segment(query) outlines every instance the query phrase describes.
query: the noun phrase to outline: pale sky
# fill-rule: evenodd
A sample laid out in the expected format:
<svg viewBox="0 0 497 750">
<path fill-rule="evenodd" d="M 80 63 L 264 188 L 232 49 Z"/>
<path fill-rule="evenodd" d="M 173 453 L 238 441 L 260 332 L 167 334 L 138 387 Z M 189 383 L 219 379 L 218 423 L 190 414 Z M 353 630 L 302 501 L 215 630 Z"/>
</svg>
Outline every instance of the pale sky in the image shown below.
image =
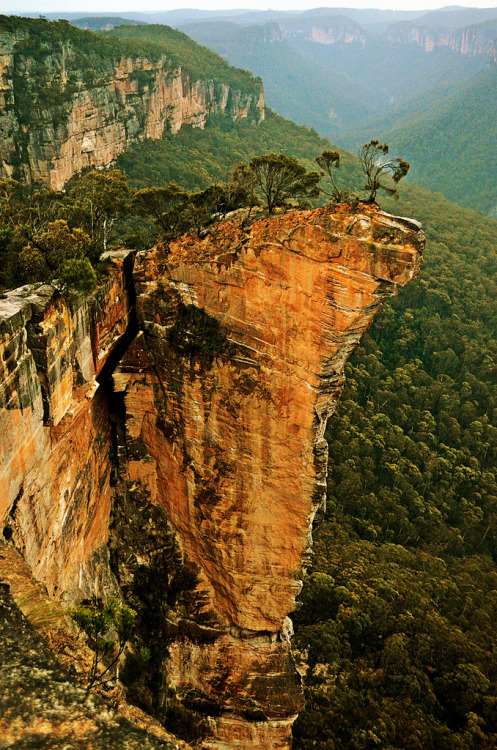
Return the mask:
<svg viewBox="0 0 497 750">
<path fill-rule="evenodd" d="M 0 13 L 23 13 L 80 12 L 82 16 L 90 12 L 97 12 L 101 14 L 137 11 L 165 11 L 178 9 L 177 1 L 153 0 L 85 0 L 73 0 L 69 2 L 62 0 L 0 0 Z M 329 4 L 322 0 L 317 2 L 298 0 L 271 0 L 270 8 L 276 10 L 305 10 L 317 7 L 333 7 L 374 8 L 404 10 L 428 10 L 443 7 L 441 3 L 434 0 L 351 0 Z M 260 0 L 243 0 L 237 4 L 229 0 L 192 0 L 186 7 L 212 10 L 240 8 L 266 10 Z M 488 8 L 497 6 L 497 0 L 467 0 L 462 7 L 473 7 Z"/>
</svg>

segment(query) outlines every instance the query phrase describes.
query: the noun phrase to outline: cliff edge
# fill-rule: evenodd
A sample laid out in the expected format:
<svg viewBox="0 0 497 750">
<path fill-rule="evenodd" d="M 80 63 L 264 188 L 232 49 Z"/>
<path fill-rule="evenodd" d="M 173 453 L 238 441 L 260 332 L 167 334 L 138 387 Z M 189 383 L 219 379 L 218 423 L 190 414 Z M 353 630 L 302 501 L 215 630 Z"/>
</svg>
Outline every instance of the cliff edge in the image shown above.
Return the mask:
<svg viewBox="0 0 497 750">
<path fill-rule="evenodd" d="M 171 245 L 168 253 L 160 248 L 136 256 L 132 282 L 121 261 L 99 303 L 77 305 L 50 296 L 43 305 L 26 298 L 22 311 L 3 301 L 3 418 L 8 420 L 13 438 L 2 443 L 0 476 L 4 477 L 1 524 L 6 538 L 21 550 L 30 566 L 55 597 L 75 601 L 96 592 L 120 591 L 142 614 L 140 639 L 150 633 L 143 603 L 146 588 L 167 600 L 167 652 L 159 667 L 169 688 L 189 709 L 207 717 L 210 731 L 203 747 L 215 749 L 286 750 L 291 744 L 291 726 L 302 705 L 301 686 L 290 655 L 291 614 L 311 554 L 313 518 L 325 502 L 327 455 L 324 429 L 343 388 L 345 363 L 383 301 L 415 277 L 420 269 L 423 239 L 418 223 L 383 213 L 375 206 L 363 205 L 353 212 L 348 206 L 285 213 L 246 224 L 238 217 L 211 226 L 202 236 L 186 236 Z M 174 558 L 182 573 L 174 576 L 161 555 L 172 537 L 178 553 Z M 164 583 L 182 580 L 190 594 L 172 597 Z M 133 336 L 135 293 L 138 335 L 123 354 L 117 343 Z M 106 294 L 115 299 L 114 315 L 104 316 Z"/>
</svg>

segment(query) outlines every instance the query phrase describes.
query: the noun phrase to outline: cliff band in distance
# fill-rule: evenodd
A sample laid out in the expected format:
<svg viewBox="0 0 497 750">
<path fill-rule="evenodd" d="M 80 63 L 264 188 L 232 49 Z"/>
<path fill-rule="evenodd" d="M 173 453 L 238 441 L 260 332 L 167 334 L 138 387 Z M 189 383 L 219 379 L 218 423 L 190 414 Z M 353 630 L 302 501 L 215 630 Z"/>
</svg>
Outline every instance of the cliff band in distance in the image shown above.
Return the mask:
<svg viewBox="0 0 497 750">
<path fill-rule="evenodd" d="M 108 553 L 110 508 L 114 501 L 131 510 L 146 502 L 162 510 L 174 532 L 184 559 L 196 573 L 197 606 L 169 613 L 175 629 L 167 664 L 167 683 L 187 706 L 207 716 L 212 734 L 203 745 L 214 750 L 286 750 L 291 744 L 291 726 L 302 705 L 301 688 L 290 654 L 291 623 L 289 619 L 311 551 L 313 519 L 325 501 L 327 449 L 323 431 L 343 388 L 345 363 L 383 300 L 414 278 L 420 268 L 423 240 L 419 225 L 364 205 L 354 212 L 347 206 L 286 213 L 246 225 L 238 217 L 214 225 L 201 236 L 186 236 L 173 243 L 168 254 L 159 248 L 137 256 L 133 273 L 139 334 L 124 355 L 108 346 L 104 358 L 113 372 L 114 398 L 124 401 L 118 485 L 111 487 L 109 406 L 105 406 L 105 389 L 92 387 L 97 369 L 94 364 L 81 378 L 81 344 L 71 343 L 70 325 L 55 327 L 49 337 L 34 339 L 28 315 L 4 318 L 4 346 L 24 340 L 22 381 L 14 356 L 4 373 L 5 411 L 12 423 L 29 425 L 16 433 L 17 445 L 3 445 L 3 473 L 13 475 L 2 523 L 37 575 L 55 595 L 73 601 L 108 586 L 117 590 L 130 566 L 122 562 L 111 570 Z M 54 453 L 63 440 L 76 439 L 76 420 L 92 413 L 99 398 L 98 420 L 87 418 L 93 441 L 100 441 L 104 452 L 71 453 L 64 488 L 50 466 L 48 453 L 38 449 L 36 476 L 27 470 L 22 445 L 48 435 Z M 115 324 L 101 322 L 89 303 L 68 315 L 61 301 L 60 317 L 94 320 L 85 328 L 93 363 L 103 359 L 99 347 L 103 329 L 117 331 Z M 60 352 L 65 334 L 65 378 L 38 353 L 35 359 L 28 345 Z M 74 491 L 74 478 L 85 471 L 93 489 Z M 54 314 L 52 301 L 36 326 L 44 330 Z M 130 314 L 123 275 L 120 297 L 125 319 Z M 68 397 L 40 399 L 48 384 Z M 40 553 L 50 543 L 57 565 Z M 47 497 L 59 511 L 44 511 Z M 152 555 L 140 553 L 140 565 Z M 102 506 L 94 492 L 106 498 Z M 79 377 L 81 392 L 73 386 Z"/>
<path fill-rule="evenodd" d="M 265 115 L 262 83 L 248 80 L 243 90 L 220 79 L 207 80 L 199 74 L 194 75 L 172 60 L 165 50 L 151 59 L 146 55 L 118 48 L 108 51 L 105 39 L 94 39 L 92 48 L 85 33 L 72 28 L 73 39 L 61 41 L 57 36 L 57 25 L 24 19 L 17 29 L 11 29 L 7 19 L 0 17 L 0 179 L 14 178 L 26 182 L 44 181 L 54 190 L 61 190 L 72 177 L 85 169 L 109 167 L 126 148 L 145 139 L 159 140 L 166 132 L 176 133 L 184 126 L 203 128 L 209 117 L 223 113 L 234 120 L 241 118 L 263 120 Z M 36 35 L 36 26 L 41 24 L 47 38 Z"/>
</svg>

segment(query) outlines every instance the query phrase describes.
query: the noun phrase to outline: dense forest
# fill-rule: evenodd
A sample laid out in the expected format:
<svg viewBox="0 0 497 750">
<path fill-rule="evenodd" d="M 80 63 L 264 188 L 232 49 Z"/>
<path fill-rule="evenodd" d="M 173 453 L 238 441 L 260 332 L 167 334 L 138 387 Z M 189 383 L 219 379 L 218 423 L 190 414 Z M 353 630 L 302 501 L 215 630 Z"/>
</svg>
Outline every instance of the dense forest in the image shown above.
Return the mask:
<svg viewBox="0 0 497 750">
<path fill-rule="evenodd" d="M 426 261 L 420 278 L 384 308 L 348 364 L 346 388 L 327 432 L 330 451 L 327 516 L 316 533 L 314 569 L 303 590 L 301 607 L 296 614 L 298 648 L 306 666 L 307 707 L 295 726 L 295 748 L 383 748 L 462 749 L 495 747 L 497 726 L 496 656 L 497 516 L 497 260 L 494 223 L 419 190 L 404 189 L 403 211 L 423 217 L 428 239 Z"/>
<path fill-rule="evenodd" d="M 234 68 L 208 49 L 196 43 L 185 34 L 168 26 L 142 25 L 123 25 L 109 31 L 95 32 L 80 29 L 63 20 L 51 23 L 42 17 L 34 19 L 0 15 L 0 32 L 18 34 L 20 40 L 16 46 L 16 58 L 14 62 L 14 76 L 23 57 L 34 60 L 28 88 L 42 95 L 45 74 L 44 66 L 55 55 L 72 53 L 72 67 L 86 69 L 87 79 L 83 82 L 86 87 L 95 85 L 95 75 L 110 63 L 121 60 L 123 56 L 135 57 L 143 56 L 152 61 L 163 61 L 166 67 L 173 69 L 179 66 L 195 80 L 218 79 L 242 91 L 253 91 L 259 89 L 259 85 L 248 71 Z M 69 75 L 65 86 L 61 87 L 60 95 L 69 98 L 73 95 L 77 84 Z M 57 104 L 54 91 L 47 91 L 46 104 Z M 15 106 L 19 109 L 22 105 L 16 102 Z"/>
</svg>

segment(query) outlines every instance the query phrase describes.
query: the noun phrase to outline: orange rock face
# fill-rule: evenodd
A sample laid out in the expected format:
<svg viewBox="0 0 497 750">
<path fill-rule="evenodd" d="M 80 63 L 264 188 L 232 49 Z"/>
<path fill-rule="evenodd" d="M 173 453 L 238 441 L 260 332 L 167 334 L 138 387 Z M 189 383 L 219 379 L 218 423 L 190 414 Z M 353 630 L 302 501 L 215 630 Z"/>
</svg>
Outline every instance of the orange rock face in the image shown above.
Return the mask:
<svg viewBox="0 0 497 750">
<path fill-rule="evenodd" d="M 422 240 L 417 223 L 390 216 L 366 205 L 356 214 L 345 207 L 290 213 L 254 222 L 247 230 L 239 219 L 218 224 L 203 237 L 185 237 L 173 245 L 167 258 L 158 250 L 138 256 L 135 273 L 138 313 L 143 336 L 137 341 L 133 366 L 123 363 L 116 377 L 116 389 L 125 391 L 128 441 L 130 446 L 129 482 L 144 487 L 152 500 L 164 508 L 185 553 L 199 570 L 199 588 L 213 624 L 203 640 L 186 635 L 171 649 L 171 678 L 179 696 L 195 694 L 217 711 L 207 710 L 214 732 L 209 748 L 289 748 L 291 724 L 301 705 L 300 689 L 294 673 L 287 641 L 289 620 L 312 541 L 312 522 L 325 497 L 327 449 L 323 431 L 343 388 L 345 362 L 383 300 L 412 279 L 420 268 Z"/>
<path fill-rule="evenodd" d="M 173 244 L 167 256 L 158 249 L 138 255 L 134 277 L 140 331 L 123 356 L 132 318 L 127 285 L 131 280 L 131 257 L 121 253 L 106 288 L 89 301 L 67 301 L 51 287 L 11 291 L 0 305 L 0 529 L 22 552 L 34 575 L 54 596 L 71 602 L 93 594 L 119 593 L 117 580 L 109 566 L 110 519 L 114 502 L 113 568 L 125 593 L 137 594 L 133 570 L 145 570 L 173 527 L 191 584 L 190 595 L 168 610 L 168 683 L 185 705 L 205 715 L 213 732 L 203 746 L 215 750 L 289 750 L 292 724 L 302 705 L 301 685 L 290 654 L 291 613 L 311 551 L 313 518 L 325 499 L 327 450 L 323 432 L 343 387 L 345 361 L 371 322 L 380 302 L 414 277 L 420 268 L 422 243 L 419 225 L 363 205 L 356 213 L 344 207 L 282 214 L 246 225 L 238 218 L 214 225 L 201 237 L 184 237 Z M 117 519 L 133 528 L 119 547 Z M 119 473 L 111 484 L 111 453 L 118 453 Z M 113 395 L 96 380 L 104 382 L 119 361 L 113 376 Z"/>
<path fill-rule="evenodd" d="M 22 552 L 36 577 L 44 583 L 52 594 L 73 600 L 111 585 L 105 560 L 111 507 L 110 466 L 110 427 L 105 396 L 99 388 L 96 378 L 128 325 L 129 306 L 125 280 L 124 262 L 119 260 L 99 300 L 70 303 L 51 287 L 25 288 L 9 293 L 0 306 L 0 525 L 6 538 L 11 539 Z"/>
</svg>

